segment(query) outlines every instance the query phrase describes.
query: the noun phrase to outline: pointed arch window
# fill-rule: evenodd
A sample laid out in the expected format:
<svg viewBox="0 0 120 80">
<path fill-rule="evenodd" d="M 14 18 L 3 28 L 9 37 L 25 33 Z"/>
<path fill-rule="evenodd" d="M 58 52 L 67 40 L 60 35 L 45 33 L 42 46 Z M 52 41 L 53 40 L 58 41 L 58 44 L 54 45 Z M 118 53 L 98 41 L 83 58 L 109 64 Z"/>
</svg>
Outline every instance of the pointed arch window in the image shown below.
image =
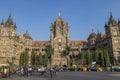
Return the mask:
<svg viewBox="0 0 120 80">
<path fill-rule="evenodd" d="M 119 31 L 115 29 L 113 32 L 113 35 L 116 36 L 118 35 Z"/>
<path fill-rule="evenodd" d="M 4 48 L 0 51 L 2 52 L 2 56 L 5 56 L 6 54 L 6 49 Z"/>
<path fill-rule="evenodd" d="M 4 36 L 8 36 L 8 29 L 4 29 Z"/>
</svg>

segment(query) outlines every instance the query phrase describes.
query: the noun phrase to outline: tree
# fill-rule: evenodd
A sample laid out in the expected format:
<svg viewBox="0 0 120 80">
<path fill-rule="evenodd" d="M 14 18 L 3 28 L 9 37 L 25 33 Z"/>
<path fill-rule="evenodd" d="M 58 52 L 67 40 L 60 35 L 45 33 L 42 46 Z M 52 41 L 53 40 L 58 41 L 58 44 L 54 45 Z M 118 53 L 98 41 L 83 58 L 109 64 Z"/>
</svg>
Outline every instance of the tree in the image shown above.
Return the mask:
<svg viewBox="0 0 120 80">
<path fill-rule="evenodd" d="M 71 47 L 67 45 L 65 48 L 65 50 L 63 50 L 61 55 L 65 56 L 67 60 L 67 64 L 69 66 L 69 62 L 68 62 L 69 61 L 69 54 L 71 50 Z M 73 60 L 73 59 L 72 59 Z M 72 62 L 73 62 L 73 61 Z"/>
<path fill-rule="evenodd" d="M 80 52 L 78 54 L 78 59 L 80 59 L 82 64 L 84 64 L 84 54 Z"/>
<path fill-rule="evenodd" d="M 24 52 L 21 52 L 20 56 L 19 65 L 22 66 L 28 66 L 28 64 L 29 56 L 27 51 L 22 51 Z"/>
<path fill-rule="evenodd" d="M 47 66 L 48 61 L 48 57 L 47 54 L 45 54 L 41 57 L 43 58 L 43 62 L 44 66 Z"/>
<path fill-rule="evenodd" d="M 100 66 L 104 66 L 104 59 L 103 50 L 100 50 L 99 53 L 99 58 L 98 62 Z"/>
<path fill-rule="evenodd" d="M 108 51 L 106 50 L 103 51 L 104 57 L 104 65 L 106 66 L 110 65 L 110 59 L 108 53 Z"/>
<path fill-rule="evenodd" d="M 31 55 L 31 64 L 34 65 L 35 65 L 35 52 L 36 51 L 32 50 Z"/>
<path fill-rule="evenodd" d="M 20 55 L 19 65 L 22 66 L 24 65 L 24 56 L 22 51 Z"/>
<path fill-rule="evenodd" d="M 40 51 L 38 58 L 38 63 L 39 65 L 43 65 L 43 61 L 42 54 Z"/>
<path fill-rule="evenodd" d="M 97 49 L 95 52 L 95 59 L 96 63 L 98 63 L 99 55 L 99 53 Z"/>
<path fill-rule="evenodd" d="M 51 45 L 47 45 L 46 48 L 46 53 L 48 58 L 49 64 L 50 62 L 50 68 L 51 66 L 51 62 L 52 64 L 51 58 L 52 60 L 52 55 L 54 52 L 54 47 L 53 49 Z"/>
<path fill-rule="evenodd" d="M 27 51 L 25 51 L 24 53 L 25 59 L 24 57 L 25 62 L 24 60 L 25 63 L 25 66 L 29 66 L 28 65 L 29 56 Z"/>
<path fill-rule="evenodd" d="M 86 60 L 86 64 L 89 65 L 91 64 L 91 55 L 90 50 L 87 50 L 86 57 L 85 55 Z"/>
</svg>

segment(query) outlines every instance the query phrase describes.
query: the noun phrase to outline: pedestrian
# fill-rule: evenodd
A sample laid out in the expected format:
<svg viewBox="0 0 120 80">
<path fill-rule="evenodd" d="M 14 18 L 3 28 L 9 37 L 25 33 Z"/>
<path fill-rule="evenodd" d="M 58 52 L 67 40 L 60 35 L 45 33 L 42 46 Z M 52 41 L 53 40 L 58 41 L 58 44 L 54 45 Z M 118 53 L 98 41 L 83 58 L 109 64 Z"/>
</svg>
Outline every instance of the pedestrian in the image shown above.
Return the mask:
<svg viewBox="0 0 120 80">
<path fill-rule="evenodd" d="M 50 68 L 50 73 L 52 79 L 53 76 L 53 68 Z"/>
<path fill-rule="evenodd" d="M 24 75 L 24 68 L 21 68 L 21 73 L 23 77 Z"/>
<path fill-rule="evenodd" d="M 110 71 L 112 72 L 112 64 L 110 67 Z"/>
</svg>

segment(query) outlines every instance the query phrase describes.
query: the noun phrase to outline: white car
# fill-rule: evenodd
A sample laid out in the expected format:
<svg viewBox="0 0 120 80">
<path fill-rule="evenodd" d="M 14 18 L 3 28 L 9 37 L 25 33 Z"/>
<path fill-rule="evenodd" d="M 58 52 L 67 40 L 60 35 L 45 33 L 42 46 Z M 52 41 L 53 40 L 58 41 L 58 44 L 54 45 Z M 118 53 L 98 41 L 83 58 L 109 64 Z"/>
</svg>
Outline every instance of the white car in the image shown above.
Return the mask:
<svg viewBox="0 0 120 80">
<path fill-rule="evenodd" d="M 44 72 L 45 70 L 45 68 L 43 67 L 39 68 L 38 67 L 38 72 Z"/>
</svg>

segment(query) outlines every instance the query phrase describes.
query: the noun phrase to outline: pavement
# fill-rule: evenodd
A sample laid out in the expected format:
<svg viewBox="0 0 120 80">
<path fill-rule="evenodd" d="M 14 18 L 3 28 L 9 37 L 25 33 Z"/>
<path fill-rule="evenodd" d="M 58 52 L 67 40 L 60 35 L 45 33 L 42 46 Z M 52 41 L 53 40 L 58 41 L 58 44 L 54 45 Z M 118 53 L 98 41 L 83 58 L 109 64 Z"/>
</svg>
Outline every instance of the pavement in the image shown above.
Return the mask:
<svg viewBox="0 0 120 80">
<path fill-rule="evenodd" d="M 26 77 L 28 76 L 21 76 L 17 74 L 12 75 L 10 78 L 4 78 L 0 79 L 1 80 L 120 80 L 120 72 L 57 72 L 57 74 L 55 75 L 53 75 L 52 79 L 50 73 L 48 73 L 44 75 L 40 75 L 39 73 L 34 73 L 33 75 Z"/>
</svg>

